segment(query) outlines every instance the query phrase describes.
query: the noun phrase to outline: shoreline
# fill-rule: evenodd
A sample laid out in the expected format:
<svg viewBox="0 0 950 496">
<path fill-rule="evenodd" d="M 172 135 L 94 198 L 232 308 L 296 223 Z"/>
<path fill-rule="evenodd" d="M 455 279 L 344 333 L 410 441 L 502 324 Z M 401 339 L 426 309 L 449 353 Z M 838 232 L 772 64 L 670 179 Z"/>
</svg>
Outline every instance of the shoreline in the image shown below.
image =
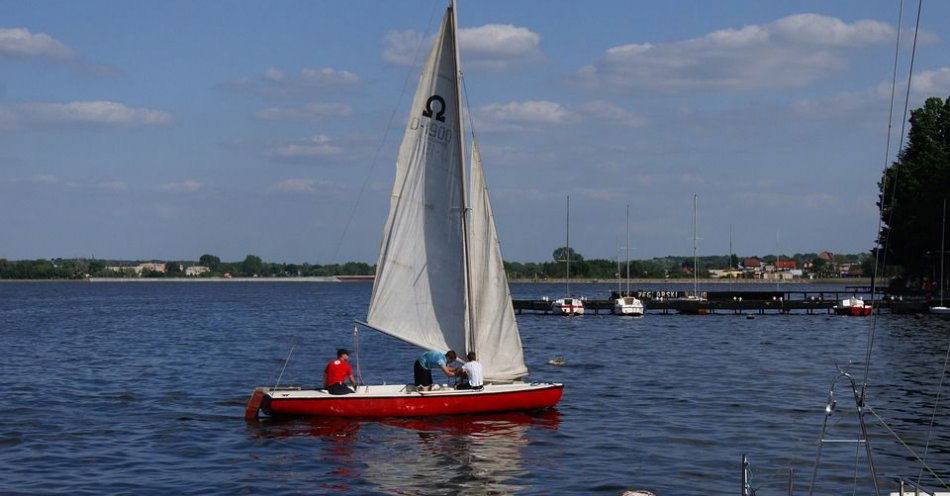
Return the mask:
<svg viewBox="0 0 950 496">
<path fill-rule="evenodd" d="M 215 277 L 149 278 L 98 278 L 76 279 L 0 279 L 0 283 L 146 283 L 166 283 L 170 282 L 183 283 L 275 283 L 280 282 L 313 283 L 371 282 L 373 278 L 353 278 L 353 276 L 317 276 L 313 277 L 235 277 L 231 278 Z M 756 279 L 698 279 L 699 284 L 731 285 L 733 284 L 772 285 L 831 284 L 842 285 L 870 285 L 870 278 L 825 278 L 823 279 L 797 279 L 780 281 Z M 691 285 L 694 281 L 690 279 L 632 278 L 630 284 L 646 284 Z M 521 284 L 566 284 L 566 279 L 512 279 L 508 283 Z M 571 279 L 571 284 L 618 284 L 616 279 Z"/>
</svg>

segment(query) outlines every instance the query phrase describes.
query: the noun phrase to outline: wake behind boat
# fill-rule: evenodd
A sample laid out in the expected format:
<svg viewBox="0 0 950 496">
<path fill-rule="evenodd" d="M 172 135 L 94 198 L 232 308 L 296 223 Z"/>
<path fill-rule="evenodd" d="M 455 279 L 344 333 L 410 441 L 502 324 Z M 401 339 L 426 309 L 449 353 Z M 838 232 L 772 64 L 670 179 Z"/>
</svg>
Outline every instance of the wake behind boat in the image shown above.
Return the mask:
<svg viewBox="0 0 950 496">
<path fill-rule="evenodd" d="M 485 383 L 480 389 L 458 390 L 445 387 L 429 391 L 410 385 L 360 385 L 353 394 L 334 395 L 322 390 L 295 388 L 256 388 L 247 406 L 246 417 L 254 418 L 261 409 L 268 415 L 413 416 L 501 412 L 547 408 L 557 405 L 563 391 L 563 384 L 521 382 L 528 375 L 478 148 L 473 135 L 468 175 L 465 171 L 460 69 L 456 33 L 456 11 L 454 0 L 446 11 L 419 81 L 399 152 L 389 212 L 384 230 L 367 320 L 357 323 L 423 349 L 444 353 L 450 349 L 462 356 L 478 351 Z"/>
</svg>

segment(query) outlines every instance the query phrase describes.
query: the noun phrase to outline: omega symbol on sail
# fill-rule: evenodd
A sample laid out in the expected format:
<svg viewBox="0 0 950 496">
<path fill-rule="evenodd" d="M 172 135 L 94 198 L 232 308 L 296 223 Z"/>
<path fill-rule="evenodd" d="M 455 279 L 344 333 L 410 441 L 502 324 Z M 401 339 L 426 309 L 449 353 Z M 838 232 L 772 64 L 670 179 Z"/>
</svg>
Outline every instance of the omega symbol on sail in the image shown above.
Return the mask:
<svg viewBox="0 0 950 496">
<path fill-rule="evenodd" d="M 446 107 L 445 100 L 439 95 L 436 94 L 429 97 L 426 103 L 425 108 L 422 113 L 423 116 L 431 118 L 433 114 L 432 105 L 434 101 L 439 103 L 439 107 L 435 117 L 436 121 L 444 122 L 445 120 L 444 114 Z"/>
</svg>

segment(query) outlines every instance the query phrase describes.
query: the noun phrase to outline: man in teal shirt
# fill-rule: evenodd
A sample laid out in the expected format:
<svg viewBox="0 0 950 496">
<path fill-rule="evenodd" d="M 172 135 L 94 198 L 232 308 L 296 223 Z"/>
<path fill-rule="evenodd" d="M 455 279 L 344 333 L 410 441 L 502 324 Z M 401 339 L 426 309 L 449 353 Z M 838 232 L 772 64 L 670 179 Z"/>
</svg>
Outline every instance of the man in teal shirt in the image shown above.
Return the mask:
<svg viewBox="0 0 950 496">
<path fill-rule="evenodd" d="M 447 363 L 457 360 L 457 355 L 452 349 L 444 353 L 433 351 L 429 351 L 425 353 L 418 359 L 414 362 L 414 383 L 418 390 L 431 390 L 433 382 L 431 369 L 441 368 L 444 373 L 450 377 L 455 377 L 457 370 L 447 366 Z"/>
</svg>

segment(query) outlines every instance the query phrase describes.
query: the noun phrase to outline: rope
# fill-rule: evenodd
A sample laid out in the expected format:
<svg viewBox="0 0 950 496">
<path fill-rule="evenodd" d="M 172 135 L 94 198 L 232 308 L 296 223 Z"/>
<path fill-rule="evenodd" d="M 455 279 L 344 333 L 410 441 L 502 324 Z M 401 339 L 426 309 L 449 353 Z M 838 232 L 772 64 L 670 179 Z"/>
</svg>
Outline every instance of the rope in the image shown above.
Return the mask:
<svg viewBox="0 0 950 496">
<path fill-rule="evenodd" d="M 878 248 L 875 252 L 875 258 L 874 269 L 871 281 L 871 294 L 872 312 L 865 361 L 865 367 L 861 393 L 862 400 L 864 399 L 868 383 L 870 361 L 876 329 L 877 316 L 873 311 L 875 293 L 875 285 L 878 278 L 878 268 L 880 267 L 882 274 L 886 271 L 887 245 L 889 233 L 883 235 L 884 199 L 887 194 L 887 174 L 890 150 L 890 142 L 892 131 L 893 114 L 900 43 L 901 38 L 904 0 L 901 0 L 899 8 L 898 30 L 895 45 L 895 53 L 892 74 L 892 82 L 884 162 L 881 197 L 877 230 L 878 234 Z M 891 189 L 891 210 L 888 217 L 888 224 L 890 227 L 892 221 L 897 188 L 897 177 L 895 176 Z M 901 147 L 903 142 L 904 127 L 902 122 L 900 142 Z M 906 114 L 907 103 L 905 98 L 904 116 Z"/>
<path fill-rule="evenodd" d="M 932 433 L 936 415 L 941 397 L 942 390 L 948 367 L 948 361 L 950 361 L 950 343 L 948 343 L 948 347 L 946 352 L 943 370 L 938 388 L 928 430 L 927 439 L 923 455 L 923 459 L 926 460 L 929 451 L 929 447 L 932 437 Z M 917 483 L 919 486 L 923 472 L 922 468 L 918 474 Z"/>
<path fill-rule="evenodd" d="M 931 475 L 942 485 L 947 489 L 950 489 L 950 486 L 933 471 L 916 453 L 885 421 L 872 407 L 867 406 L 867 410 L 877 418 L 881 424 L 901 445 L 905 447 L 908 451 L 927 471 Z"/>
<path fill-rule="evenodd" d="M 370 167 L 358 193 L 355 201 L 339 239 L 331 260 L 336 262 L 342 245 L 354 218 L 360 202 L 376 167 L 381 149 L 387 141 L 394 120 L 399 108 L 399 102 L 403 100 L 411 75 L 414 71 L 419 53 L 426 38 L 421 37 L 413 55 L 412 62 L 407 70 L 397 103 L 394 107 L 389 118 L 385 131 L 374 152 Z M 433 2 L 433 6 L 426 27 L 425 32 L 430 31 L 432 20 L 439 2 Z"/>
<path fill-rule="evenodd" d="M 280 373 L 275 384 L 274 389 L 278 387 L 283 374 L 289 362 L 296 345 L 296 343 L 294 343 L 291 348 L 287 358 L 284 363 Z"/>
</svg>

